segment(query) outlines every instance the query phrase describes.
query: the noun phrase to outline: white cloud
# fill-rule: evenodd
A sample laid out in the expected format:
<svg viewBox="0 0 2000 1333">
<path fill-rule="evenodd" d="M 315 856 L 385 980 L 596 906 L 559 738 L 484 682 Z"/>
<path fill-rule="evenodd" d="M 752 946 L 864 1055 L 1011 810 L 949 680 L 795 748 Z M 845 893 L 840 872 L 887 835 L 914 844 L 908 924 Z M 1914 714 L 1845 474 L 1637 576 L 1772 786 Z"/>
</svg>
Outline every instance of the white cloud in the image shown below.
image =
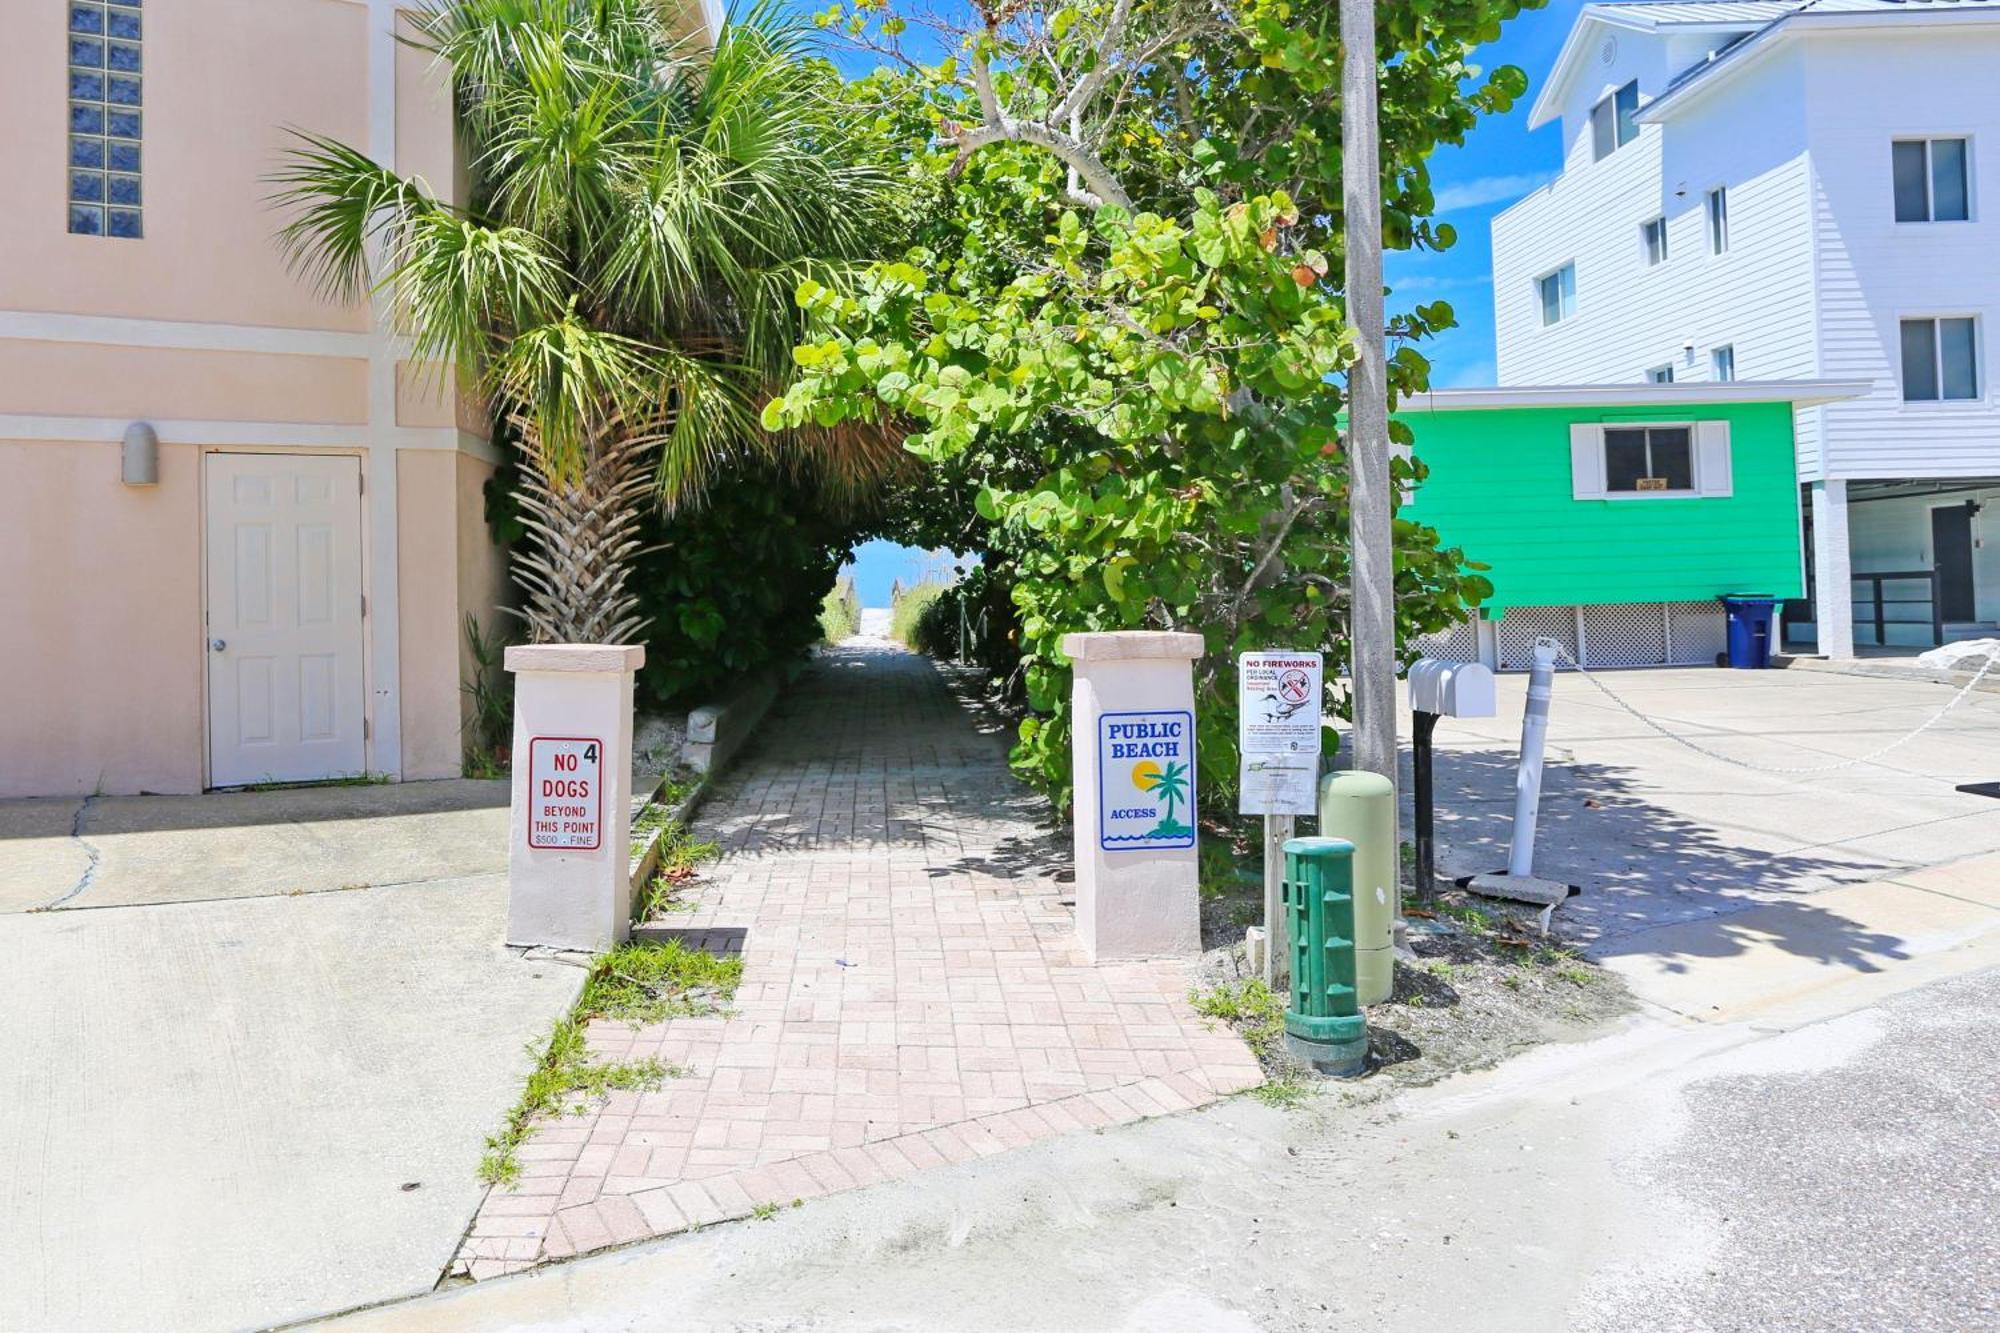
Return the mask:
<svg viewBox="0 0 2000 1333">
<path fill-rule="evenodd" d="M 1417 274 L 1390 280 L 1389 285 L 1397 295 L 1416 295 L 1485 288 L 1490 285 L 1491 275 L 1486 273 L 1459 275 L 1439 275 Z"/>
<path fill-rule="evenodd" d="M 1436 210 L 1440 213 L 1476 208 L 1504 201 L 1511 201 L 1540 187 L 1553 177 L 1550 172 L 1481 177 L 1468 181 L 1447 185 L 1435 193 Z"/>
</svg>

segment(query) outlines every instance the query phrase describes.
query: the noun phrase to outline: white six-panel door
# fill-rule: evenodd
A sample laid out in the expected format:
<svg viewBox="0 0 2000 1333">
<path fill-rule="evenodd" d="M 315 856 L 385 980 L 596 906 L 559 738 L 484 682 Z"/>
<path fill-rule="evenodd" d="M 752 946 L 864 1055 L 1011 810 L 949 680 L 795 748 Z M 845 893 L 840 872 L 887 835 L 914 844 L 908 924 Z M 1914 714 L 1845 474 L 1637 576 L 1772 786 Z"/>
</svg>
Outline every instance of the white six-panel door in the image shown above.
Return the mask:
<svg viewBox="0 0 2000 1333">
<path fill-rule="evenodd" d="M 355 457 L 215 453 L 206 456 L 207 544 L 207 639 L 211 784 L 219 787 L 271 781 L 299 781 L 356 775 L 365 771 L 359 460 Z"/>
</svg>

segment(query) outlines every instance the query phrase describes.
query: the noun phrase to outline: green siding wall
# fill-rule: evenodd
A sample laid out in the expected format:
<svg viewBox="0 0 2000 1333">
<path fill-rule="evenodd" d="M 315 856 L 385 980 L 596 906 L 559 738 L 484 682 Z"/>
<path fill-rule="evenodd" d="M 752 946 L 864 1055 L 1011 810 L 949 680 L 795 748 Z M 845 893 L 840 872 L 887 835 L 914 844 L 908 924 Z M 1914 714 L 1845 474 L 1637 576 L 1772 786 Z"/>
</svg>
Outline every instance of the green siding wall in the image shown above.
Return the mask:
<svg viewBox="0 0 2000 1333">
<path fill-rule="evenodd" d="M 1414 454 L 1432 470 L 1403 514 L 1437 528 L 1446 544 L 1461 546 L 1470 559 L 1492 565 L 1493 607 L 1704 600 L 1729 591 L 1767 592 L 1780 597 L 1802 596 L 1797 483 L 1790 404 L 1757 403 L 1659 409 L 1411 409 L 1395 414 L 1415 432 Z M 1730 422 L 1733 492 L 1730 496 L 1577 501 L 1572 495 L 1569 428 L 1573 422 L 1673 422 L 1720 419 Z"/>
</svg>

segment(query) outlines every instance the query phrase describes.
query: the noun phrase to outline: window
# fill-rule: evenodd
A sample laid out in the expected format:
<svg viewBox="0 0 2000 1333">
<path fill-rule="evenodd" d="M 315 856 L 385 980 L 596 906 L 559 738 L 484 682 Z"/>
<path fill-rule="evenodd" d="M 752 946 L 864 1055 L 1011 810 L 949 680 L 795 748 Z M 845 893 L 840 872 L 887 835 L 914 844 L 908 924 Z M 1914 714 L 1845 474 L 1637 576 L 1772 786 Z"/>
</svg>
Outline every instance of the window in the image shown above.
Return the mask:
<svg viewBox="0 0 2000 1333">
<path fill-rule="evenodd" d="M 1693 448 L 1690 427 L 1607 427 L 1604 431 L 1605 485 L 1608 493 L 1631 493 L 1693 490 Z"/>
<path fill-rule="evenodd" d="M 1642 224 L 1643 239 L 1648 266 L 1656 266 L 1666 261 L 1669 255 L 1667 230 L 1665 217 L 1661 216 Z"/>
<path fill-rule="evenodd" d="M 1674 368 L 1670 363 L 1650 369 L 1645 373 L 1647 382 L 1655 384 L 1670 384 L 1674 382 Z"/>
<path fill-rule="evenodd" d="M 1710 248 L 1712 254 L 1720 255 L 1726 251 L 1728 244 L 1728 216 L 1726 187 L 1718 187 L 1708 192 L 1706 199 L 1706 215 Z"/>
<path fill-rule="evenodd" d="M 1729 423 L 1720 419 L 1691 422 L 1577 422 L 1570 425 L 1573 497 L 1580 501 L 1672 499 L 1691 497 L 1729 497 L 1734 493 Z"/>
<path fill-rule="evenodd" d="M 1725 345 L 1711 350 L 1711 378 L 1718 382 L 1727 382 L 1734 381 L 1736 377 L 1735 361 L 1733 345 Z"/>
<path fill-rule="evenodd" d="M 70 0 L 68 46 L 68 231 L 77 234 L 141 238 L 140 144 L 142 125 L 142 0 Z"/>
<path fill-rule="evenodd" d="M 1901 321 L 1902 397 L 1906 401 L 1969 400 L 1979 396 L 1975 319 L 1968 317 L 1906 319 Z"/>
<path fill-rule="evenodd" d="M 1594 107 L 1591 114 L 1594 160 L 1601 160 L 1636 137 L 1638 130 L 1635 117 L 1638 106 L 1638 88 L 1636 80 L 1627 83 L 1605 98 Z"/>
<path fill-rule="evenodd" d="M 1969 220 L 1969 176 L 1967 140 L 1963 138 L 1896 140 L 1892 145 L 1892 171 L 1895 221 L 1902 222 L 1959 221 Z"/>
<path fill-rule="evenodd" d="M 1573 262 L 1539 279 L 1538 284 L 1543 326 L 1552 325 L 1572 315 L 1575 309 L 1575 271 Z"/>
</svg>

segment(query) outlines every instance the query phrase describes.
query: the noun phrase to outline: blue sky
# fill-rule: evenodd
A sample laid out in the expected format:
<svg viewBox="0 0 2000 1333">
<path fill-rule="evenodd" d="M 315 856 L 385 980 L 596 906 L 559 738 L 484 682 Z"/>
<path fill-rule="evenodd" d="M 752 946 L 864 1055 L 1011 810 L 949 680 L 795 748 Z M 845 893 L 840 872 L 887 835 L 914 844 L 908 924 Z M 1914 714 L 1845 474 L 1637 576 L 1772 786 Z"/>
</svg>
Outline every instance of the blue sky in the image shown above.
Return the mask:
<svg viewBox="0 0 2000 1333">
<path fill-rule="evenodd" d="M 908 586 L 927 579 L 945 581 L 953 577 L 953 559 L 949 553 L 925 551 L 878 539 L 865 542 L 855 548 L 848 572 L 854 576 L 862 605 L 871 608 L 890 607 L 890 593 L 895 581 Z"/>
<path fill-rule="evenodd" d="M 1443 253 L 1390 253 L 1386 260 L 1391 312 L 1419 302 L 1447 300 L 1457 316 L 1459 326 L 1419 347 L 1432 362 L 1434 387 L 1491 385 L 1496 377 L 1491 279 L 1490 218 L 1555 175 L 1561 165 L 1560 129 L 1550 125 L 1531 135 L 1526 128 L 1528 110 L 1584 0 L 1553 0 L 1543 9 L 1526 12 L 1504 26 L 1501 39 L 1474 52 L 1471 60 L 1484 70 L 1512 63 L 1528 73 L 1530 90 L 1507 115 L 1482 119 L 1460 147 L 1442 147 L 1430 161 L 1439 217 L 1457 229 L 1457 245 Z M 890 582 L 900 576 L 906 582 L 925 566 L 925 555 L 880 541 L 857 548 L 854 571 L 865 606 L 886 606 Z M 813 0 L 795 0 L 795 7 L 811 12 Z"/>
<path fill-rule="evenodd" d="M 1526 128 L 1528 110 L 1584 0 L 1553 0 L 1546 8 L 1524 13 L 1503 27 L 1501 39 L 1474 52 L 1471 60 L 1485 70 L 1512 63 L 1528 73 L 1531 88 L 1507 115 L 1482 119 L 1460 147 L 1443 146 L 1429 162 L 1440 217 L 1458 231 L 1457 245 L 1443 253 L 1390 253 L 1386 259 L 1391 312 L 1419 301 L 1446 300 L 1453 308 L 1460 326 L 1418 348 L 1432 361 L 1434 387 L 1489 385 L 1495 382 L 1490 226 L 1492 216 L 1556 175 L 1561 161 L 1561 131 L 1551 124 L 1531 135 Z"/>
</svg>

